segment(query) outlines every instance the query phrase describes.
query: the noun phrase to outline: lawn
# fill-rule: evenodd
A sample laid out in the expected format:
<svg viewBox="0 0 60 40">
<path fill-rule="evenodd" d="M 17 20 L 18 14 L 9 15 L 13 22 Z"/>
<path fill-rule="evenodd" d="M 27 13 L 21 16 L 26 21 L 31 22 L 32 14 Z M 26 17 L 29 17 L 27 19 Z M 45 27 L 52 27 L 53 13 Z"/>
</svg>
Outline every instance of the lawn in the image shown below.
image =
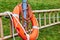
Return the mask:
<svg viewBox="0 0 60 40">
<path fill-rule="evenodd" d="M 32 10 L 36 10 L 49 9 L 53 9 L 60 8 L 60 0 L 28 0 L 28 2 L 31 6 Z M 43 29 L 40 29 L 39 36 L 37 40 L 60 40 L 60 24 L 56 25 L 53 25 L 55 26 Z M 17 4 L 21 3 L 22 0 L 0 0 L 0 12 L 9 11 L 13 11 L 13 9 Z M 9 33 L 9 22 L 8 24 L 9 20 L 10 19 L 5 18 L 5 15 L 3 18 L 3 22 L 4 32 L 5 34 L 3 35 L 8 35 Z M 20 40 L 20 38 L 18 37 L 16 37 L 16 40 Z M 11 40 L 13 39 L 9 39 L 7 40 Z M 8 33 L 7 34 L 7 32 L 8 32 Z"/>
</svg>

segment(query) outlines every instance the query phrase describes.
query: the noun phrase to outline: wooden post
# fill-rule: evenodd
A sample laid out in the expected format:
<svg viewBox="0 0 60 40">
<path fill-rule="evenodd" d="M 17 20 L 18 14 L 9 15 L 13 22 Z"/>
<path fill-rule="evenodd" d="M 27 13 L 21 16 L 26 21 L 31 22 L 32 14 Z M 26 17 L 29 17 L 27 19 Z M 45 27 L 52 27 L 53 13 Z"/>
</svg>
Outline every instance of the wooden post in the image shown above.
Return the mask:
<svg viewBox="0 0 60 40">
<path fill-rule="evenodd" d="M 0 40 L 3 40 L 4 34 L 3 36 L 3 31 L 2 22 L 2 18 L 0 16 L 0 36 L 1 36 Z"/>
</svg>

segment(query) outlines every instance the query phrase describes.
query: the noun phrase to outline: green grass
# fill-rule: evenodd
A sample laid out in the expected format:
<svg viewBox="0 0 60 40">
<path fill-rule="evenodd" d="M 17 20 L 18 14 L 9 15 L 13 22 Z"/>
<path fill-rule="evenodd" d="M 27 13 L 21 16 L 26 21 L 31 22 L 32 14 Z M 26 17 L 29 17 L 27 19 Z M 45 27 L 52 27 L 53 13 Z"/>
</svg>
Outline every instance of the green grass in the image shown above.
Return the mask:
<svg viewBox="0 0 60 40">
<path fill-rule="evenodd" d="M 60 8 L 60 0 L 28 0 L 28 1 L 31 6 L 32 10 L 36 10 L 49 9 L 53 9 Z M 48 28 L 42 29 L 40 30 L 38 39 L 36 40 L 60 40 L 60 25 L 59 24 Z M 21 3 L 22 0 L 0 0 L 0 12 L 9 11 L 13 11 L 13 9 L 17 4 Z M 10 32 L 9 27 L 10 23 L 9 25 L 9 19 L 8 19 L 4 17 L 3 18 L 3 23 L 4 31 L 5 35 L 4 33 L 5 37 L 7 35 L 9 35 L 9 30 Z M 18 37 L 16 37 L 16 40 L 20 40 L 20 38 Z M 7 40 L 11 40 L 13 39 L 9 39 Z"/>
</svg>

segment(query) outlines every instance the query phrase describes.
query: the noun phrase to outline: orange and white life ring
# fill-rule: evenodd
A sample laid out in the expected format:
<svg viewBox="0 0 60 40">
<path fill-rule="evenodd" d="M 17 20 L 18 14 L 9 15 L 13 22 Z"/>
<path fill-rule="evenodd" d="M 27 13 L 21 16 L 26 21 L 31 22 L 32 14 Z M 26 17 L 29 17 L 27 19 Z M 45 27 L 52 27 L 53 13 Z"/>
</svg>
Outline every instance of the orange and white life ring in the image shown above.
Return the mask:
<svg viewBox="0 0 60 40">
<path fill-rule="evenodd" d="M 14 26 L 19 36 L 22 38 L 22 40 L 27 40 L 27 37 L 23 29 L 21 24 L 20 24 L 19 16 L 21 14 L 22 8 L 21 4 L 18 5 L 14 8 L 14 10 L 13 10 L 13 17 L 12 16 L 13 24 L 14 24 Z M 33 26 L 31 34 L 29 34 L 29 40 L 36 40 L 36 38 L 38 37 L 39 29 L 38 29 L 38 23 L 37 20 L 34 15 L 32 11 L 28 11 L 30 14 L 31 17 L 30 17 L 30 20 L 31 20 Z M 29 7 L 28 7 L 29 8 Z M 29 10 L 30 10 L 30 9 Z M 32 16 L 31 15 L 32 15 Z M 16 20 L 17 19 L 17 20 Z"/>
</svg>

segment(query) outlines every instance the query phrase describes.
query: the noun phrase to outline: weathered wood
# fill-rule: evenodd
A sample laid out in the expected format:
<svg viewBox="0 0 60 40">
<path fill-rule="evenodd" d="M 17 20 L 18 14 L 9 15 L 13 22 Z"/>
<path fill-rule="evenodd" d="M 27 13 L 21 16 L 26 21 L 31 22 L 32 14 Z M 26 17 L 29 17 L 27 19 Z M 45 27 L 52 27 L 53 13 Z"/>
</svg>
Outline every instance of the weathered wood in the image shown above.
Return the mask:
<svg viewBox="0 0 60 40">
<path fill-rule="evenodd" d="M 4 13 L 0 13 L 0 16 L 7 16 L 9 14 Z"/>
<path fill-rule="evenodd" d="M 59 22 L 59 13 L 57 13 L 57 22 Z"/>
<path fill-rule="evenodd" d="M 46 13 L 44 13 L 44 25 L 46 25 Z"/>
<path fill-rule="evenodd" d="M 2 18 L 0 16 L 0 30 L 1 40 L 3 40 L 4 34 L 3 36 L 3 31 L 2 22 Z"/>
<path fill-rule="evenodd" d="M 53 12 L 53 23 L 55 23 L 55 14 Z"/>
<path fill-rule="evenodd" d="M 60 9 L 50 9 L 48 10 L 35 10 L 32 12 L 41 12 L 39 13 L 44 12 L 53 12 L 60 11 Z"/>
<path fill-rule="evenodd" d="M 51 11 L 49 14 L 49 24 L 51 24 Z"/>
<path fill-rule="evenodd" d="M 8 35 L 8 36 L 3 37 L 3 39 L 7 39 L 12 37 L 12 35 Z M 19 33 L 15 33 L 14 36 L 17 36 L 18 34 Z"/>
<path fill-rule="evenodd" d="M 39 25 L 41 28 L 41 15 L 39 13 L 38 17 L 39 15 Z"/>
</svg>

